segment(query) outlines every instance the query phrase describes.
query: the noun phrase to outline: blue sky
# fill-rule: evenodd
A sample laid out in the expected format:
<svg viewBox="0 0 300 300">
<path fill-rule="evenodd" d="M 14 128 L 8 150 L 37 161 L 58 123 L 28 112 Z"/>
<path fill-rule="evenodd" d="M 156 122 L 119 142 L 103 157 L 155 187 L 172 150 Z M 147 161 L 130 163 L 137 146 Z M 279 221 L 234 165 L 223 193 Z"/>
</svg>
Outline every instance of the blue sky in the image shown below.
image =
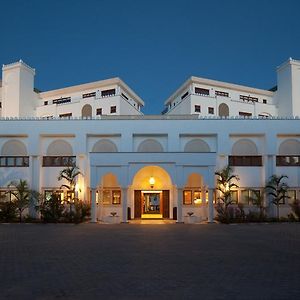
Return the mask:
<svg viewBox="0 0 300 300">
<path fill-rule="evenodd" d="M 1 32 L 0 63 L 5 64 L 21 59 L 36 69 L 35 86 L 43 91 L 57 88 L 119 76 L 146 102 L 144 114 L 159 114 L 163 109 L 163 101 L 191 75 L 268 89 L 276 84 L 276 67 L 290 57 L 300 60 L 300 0 L 273 1 L 263 0 L 242 1 L 230 0 L 217 1 L 175 0 L 114 0 L 99 0 L 71 1 L 67 0 L 35 1 L 0 0 L 1 16 L 0 20 Z"/>
</svg>

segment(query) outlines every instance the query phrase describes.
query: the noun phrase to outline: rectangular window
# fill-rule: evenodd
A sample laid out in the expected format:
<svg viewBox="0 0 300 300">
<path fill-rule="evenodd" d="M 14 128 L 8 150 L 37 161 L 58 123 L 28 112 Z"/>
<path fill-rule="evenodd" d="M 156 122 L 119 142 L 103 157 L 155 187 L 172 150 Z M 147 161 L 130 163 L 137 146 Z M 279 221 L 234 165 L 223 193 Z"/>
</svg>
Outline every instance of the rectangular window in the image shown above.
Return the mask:
<svg viewBox="0 0 300 300">
<path fill-rule="evenodd" d="M 200 105 L 195 105 L 194 108 L 195 112 L 199 112 L 200 113 L 201 112 L 201 108 Z"/>
<path fill-rule="evenodd" d="M 102 200 L 104 205 L 110 205 L 111 203 L 111 190 L 103 190 L 103 196 Z"/>
<path fill-rule="evenodd" d="M 253 97 L 244 95 L 240 95 L 240 100 L 247 101 L 258 102 L 258 98 L 257 97 Z"/>
<path fill-rule="evenodd" d="M 193 191 L 193 203 L 196 204 L 201 204 L 202 202 L 201 195 L 201 191 L 197 190 L 199 191 Z M 204 202 L 205 204 L 205 201 Z"/>
<path fill-rule="evenodd" d="M 101 91 L 101 96 L 104 97 L 115 96 L 115 89 L 108 89 L 110 90 L 105 90 Z"/>
<path fill-rule="evenodd" d="M 116 113 L 116 106 L 111 106 L 110 109 L 110 113 Z"/>
<path fill-rule="evenodd" d="M 188 96 L 189 94 L 188 90 L 186 93 L 181 96 L 181 98 L 182 100 Z"/>
<path fill-rule="evenodd" d="M 63 97 L 65 98 L 60 98 L 52 100 L 52 103 L 55 104 L 62 104 L 71 102 L 71 97 Z"/>
<path fill-rule="evenodd" d="M 216 96 L 229 97 L 229 93 L 220 91 L 218 91 L 216 89 L 215 94 Z"/>
<path fill-rule="evenodd" d="M 239 116 L 247 117 L 251 117 L 252 115 L 252 113 L 244 112 L 239 112 Z"/>
<path fill-rule="evenodd" d="M 239 202 L 243 204 L 250 205 L 252 205 L 254 200 L 255 202 L 259 196 L 260 198 L 261 191 L 259 190 L 251 190 L 247 189 L 249 190 L 242 190 L 241 193 L 241 198 Z"/>
<path fill-rule="evenodd" d="M 276 166 L 300 166 L 300 156 L 276 156 Z"/>
<path fill-rule="evenodd" d="M 65 114 L 61 114 L 60 113 L 59 118 L 68 118 L 72 117 L 72 113 L 66 113 Z"/>
<path fill-rule="evenodd" d="M 90 92 L 92 93 L 87 93 L 82 95 L 82 99 L 83 98 L 95 97 L 96 96 L 96 92 Z"/>
<path fill-rule="evenodd" d="M 195 87 L 195 93 L 201 95 L 209 96 L 209 89 L 207 89 Z"/>
<path fill-rule="evenodd" d="M 239 203 L 238 202 L 238 191 L 231 191 L 230 195 L 232 203 L 235 204 Z"/>
<path fill-rule="evenodd" d="M 184 190 L 183 193 L 183 204 L 187 205 L 191 205 L 192 203 L 192 191 L 190 190 Z"/>
<path fill-rule="evenodd" d="M 267 104 L 267 100 L 265 99 L 263 99 L 263 104 Z"/>
<path fill-rule="evenodd" d="M 48 101 L 44 101 L 44 104 L 45 106 L 48 105 Z"/>
<path fill-rule="evenodd" d="M 97 110 L 96 108 L 96 115 L 102 115 L 102 108 L 98 108 Z"/>
<path fill-rule="evenodd" d="M 0 167 L 29 167 L 29 157 L 27 156 L 0 156 Z"/>
<path fill-rule="evenodd" d="M 208 110 L 209 115 L 210 114 L 214 114 L 214 108 L 213 107 L 209 107 Z"/>
<path fill-rule="evenodd" d="M 121 191 L 119 190 L 113 190 L 112 193 L 112 204 L 116 205 L 121 204 Z"/>
<path fill-rule="evenodd" d="M 288 190 L 287 195 L 289 198 L 288 197 L 287 201 L 289 204 L 293 204 L 296 199 L 297 199 L 296 194 L 296 190 Z"/>
<path fill-rule="evenodd" d="M 229 165 L 232 166 L 262 166 L 262 156 L 229 156 Z"/>
<path fill-rule="evenodd" d="M 0 108 L 2 108 L 2 102 L 0 102 Z"/>
<path fill-rule="evenodd" d="M 43 156 L 43 167 L 71 167 L 75 165 L 76 165 L 76 156 Z"/>
</svg>

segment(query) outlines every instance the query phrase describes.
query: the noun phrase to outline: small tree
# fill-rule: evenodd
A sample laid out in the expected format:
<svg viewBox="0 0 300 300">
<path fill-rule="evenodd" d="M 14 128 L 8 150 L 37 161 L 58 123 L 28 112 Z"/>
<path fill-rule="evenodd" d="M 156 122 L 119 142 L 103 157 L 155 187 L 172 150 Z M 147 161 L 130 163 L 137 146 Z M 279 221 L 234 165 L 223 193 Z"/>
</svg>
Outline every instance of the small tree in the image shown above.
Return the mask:
<svg viewBox="0 0 300 300">
<path fill-rule="evenodd" d="M 58 178 L 59 181 L 64 180 L 66 181 L 66 184 L 62 184 L 60 188 L 65 187 L 71 194 L 71 199 L 69 199 L 70 210 L 68 214 L 66 214 L 66 217 L 72 222 L 75 217 L 73 216 L 77 213 L 72 212 L 72 206 L 74 206 L 76 211 L 76 207 L 75 202 L 78 202 L 79 199 L 75 196 L 75 189 L 77 177 L 82 174 L 77 166 L 73 165 L 74 166 L 68 167 L 60 171 Z"/>
<path fill-rule="evenodd" d="M 279 221 L 280 211 L 280 205 L 283 201 L 284 204 L 285 199 L 288 198 L 287 193 L 289 187 L 283 180 L 288 178 L 288 176 L 284 175 L 279 176 L 275 175 L 272 175 L 266 185 L 266 189 L 267 195 L 271 197 L 271 201 L 276 207 L 277 214 L 277 218 Z"/>
<path fill-rule="evenodd" d="M 11 193 L 15 198 L 14 203 L 17 210 L 18 211 L 19 221 L 22 222 L 22 214 L 25 209 L 28 208 L 30 202 L 30 198 L 31 190 L 29 189 L 27 181 L 25 180 L 20 179 L 19 182 L 12 182 L 7 186 L 9 187 L 13 187 L 15 190 L 10 191 Z"/>
<path fill-rule="evenodd" d="M 229 205 L 232 204 L 231 194 L 234 188 L 236 188 L 239 186 L 233 181 L 239 181 L 239 177 L 237 175 L 233 174 L 233 169 L 229 166 L 225 166 L 222 170 L 215 172 L 215 175 L 217 175 L 217 187 L 216 189 L 222 194 L 218 197 L 219 201 L 220 199 L 224 205 L 226 211 Z"/>
</svg>

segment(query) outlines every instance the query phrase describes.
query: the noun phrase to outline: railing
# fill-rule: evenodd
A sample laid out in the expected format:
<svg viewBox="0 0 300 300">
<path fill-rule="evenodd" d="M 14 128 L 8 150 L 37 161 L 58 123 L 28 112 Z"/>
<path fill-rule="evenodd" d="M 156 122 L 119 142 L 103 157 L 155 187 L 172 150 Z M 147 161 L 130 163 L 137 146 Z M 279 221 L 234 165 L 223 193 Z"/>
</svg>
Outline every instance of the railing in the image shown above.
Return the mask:
<svg viewBox="0 0 300 300">
<path fill-rule="evenodd" d="M 294 156 L 289 155 L 285 156 L 281 155 L 280 156 L 276 156 L 276 166 L 300 166 L 300 156 L 298 155 Z"/>
<path fill-rule="evenodd" d="M 230 167 L 231 166 L 250 166 L 248 167 L 255 166 L 262 166 L 262 156 L 229 156 L 228 158 Z"/>
<path fill-rule="evenodd" d="M 29 167 L 29 156 L 0 156 L 0 167 Z"/>
<path fill-rule="evenodd" d="M 43 167 L 71 167 L 76 165 L 76 156 L 43 156 Z"/>
</svg>

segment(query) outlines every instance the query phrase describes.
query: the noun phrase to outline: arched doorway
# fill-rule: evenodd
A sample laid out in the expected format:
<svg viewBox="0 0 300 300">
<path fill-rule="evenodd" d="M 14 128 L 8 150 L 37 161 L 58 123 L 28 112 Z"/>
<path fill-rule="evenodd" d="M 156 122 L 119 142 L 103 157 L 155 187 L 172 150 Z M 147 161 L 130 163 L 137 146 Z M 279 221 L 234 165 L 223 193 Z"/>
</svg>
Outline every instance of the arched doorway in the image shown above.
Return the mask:
<svg viewBox="0 0 300 300">
<path fill-rule="evenodd" d="M 82 113 L 82 118 L 91 118 L 92 116 L 92 109 L 91 105 L 87 104 L 82 107 L 81 115 Z"/>
<path fill-rule="evenodd" d="M 229 115 L 229 108 L 227 104 L 223 103 L 222 102 L 219 106 L 218 110 L 219 112 L 219 116 L 222 117 L 228 117 Z"/>
<path fill-rule="evenodd" d="M 168 173 L 162 167 L 156 166 L 147 166 L 140 169 L 135 175 L 133 179 L 132 186 L 134 200 L 133 202 L 134 218 L 151 219 L 170 218 L 170 192 L 172 189 L 172 182 L 170 177 Z"/>
</svg>

